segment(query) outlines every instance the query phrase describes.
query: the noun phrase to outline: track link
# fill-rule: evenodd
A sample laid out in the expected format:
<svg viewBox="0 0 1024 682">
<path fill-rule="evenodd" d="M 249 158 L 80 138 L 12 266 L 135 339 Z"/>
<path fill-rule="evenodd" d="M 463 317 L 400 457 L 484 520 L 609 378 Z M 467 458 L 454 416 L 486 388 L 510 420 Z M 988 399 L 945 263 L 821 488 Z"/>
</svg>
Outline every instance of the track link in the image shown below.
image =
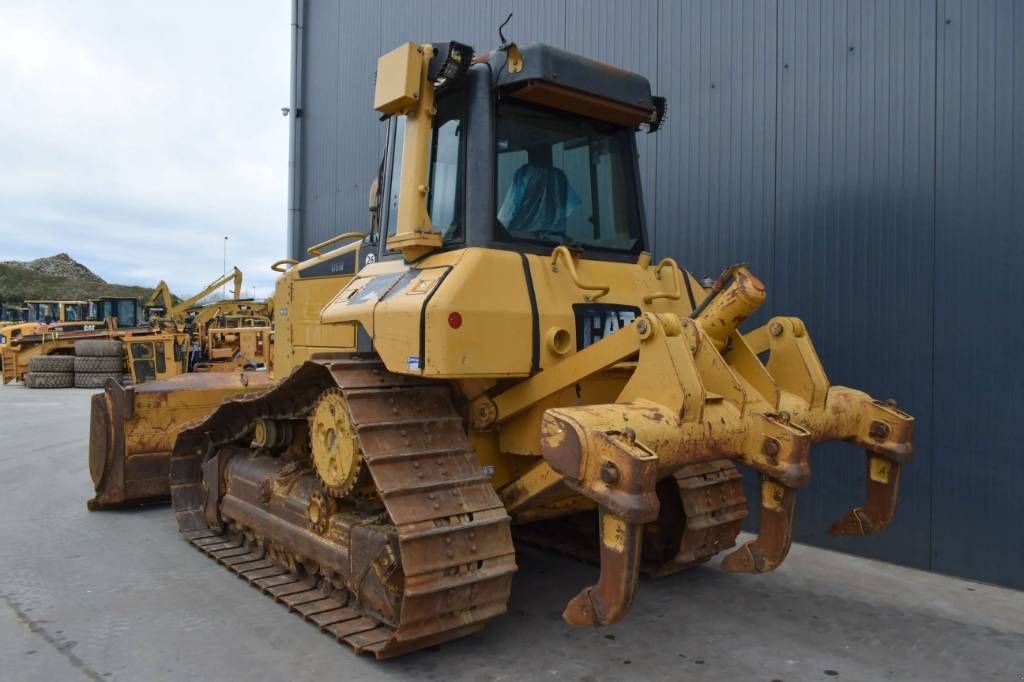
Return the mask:
<svg viewBox="0 0 1024 682">
<path fill-rule="evenodd" d="M 683 512 L 681 537 L 678 530 L 656 522 L 650 529 L 653 535 L 663 535 L 665 541 L 671 542 L 676 550 L 669 559 L 661 562 L 649 557 L 644 563 L 643 572 L 652 576 L 666 576 L 706 562 L 715 555 L 734 546 L 735 540 L 748 513 L 741 475 L 734 465 L 726 459 L 686 466 L 673 474 Z"/>
<path fill-rule="evenodd" d="M 645 574 L 654 577 L 666 576 L 706 562 L 716 554 L 732 547 L 747 512 L 741 474 L 729 460 L 718 460 L 684 467 L 659 483 L 658 492 L 661 508 L 660 518 L 644 528 L 641 571 Z M 516 540 L 593 563 L 599 563 L 596 512 L 583 512 L 572 516 L 520 525 L 513 528 Z"/>
<path fill-rule="evenodd" d="M 171 463 L 172 497 L 180 530 L 193 545 L 322 630 L 357 650 L 388 658 L 476 632 L 506 610 L 515 563 L 508 516 L 472 451 L 460 416 L 454 408 L 447 385 L 389 373 L 378 360 L 353 359 L 306 363 L 277 387 L 262 396 L 240 398 L 224 404 L 202 424 L 179 436 Z M 338 589 L 337 581 L 306 573 L 287 544 L 292 537 L 308 544 L 329 541 L 300 526 L 287 526 L 286 536 L 266 537 L 244 518 L 221 517 L 218 505 L 208 504 L 207 497 L 216 494 L 220 483 L 204 481 L 201 471 L 221 447 L 245 445 L 250 426 L 257 418 L 304 419 L 323 390 L 338 387 L 344 393 L 362 452 L 391 529 L 397 537 L 400 601 L 397 611 L 389 616 L 367 608 L 360 594 L 362 576 L 347 575 L 346 589 Z M 364 511 L 368 524 L 381 514 L 377 511 Z M 381 568 L 369 562 L 364 570 Z"/>
</svg>

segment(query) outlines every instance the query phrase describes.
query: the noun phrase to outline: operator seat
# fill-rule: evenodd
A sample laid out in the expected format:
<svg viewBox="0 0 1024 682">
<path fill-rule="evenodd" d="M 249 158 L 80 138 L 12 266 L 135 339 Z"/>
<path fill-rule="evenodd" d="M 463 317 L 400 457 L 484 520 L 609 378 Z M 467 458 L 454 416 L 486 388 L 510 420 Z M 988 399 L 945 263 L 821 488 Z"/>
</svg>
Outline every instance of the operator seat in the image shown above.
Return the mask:
<svg viewBox="0 0 1024 682">
<path fill-rule="evenodd" d="M 509 232 L 550 233 L 565 234 L 567 217 L 581 204 L 581 200 L 570 184 L 564 171 L 552 164 L 551 146 L 545 145 L 535 145 L 528 149 L 528 162 L 517 169 L 498 213 L 498 219 Z"/>
</svg>

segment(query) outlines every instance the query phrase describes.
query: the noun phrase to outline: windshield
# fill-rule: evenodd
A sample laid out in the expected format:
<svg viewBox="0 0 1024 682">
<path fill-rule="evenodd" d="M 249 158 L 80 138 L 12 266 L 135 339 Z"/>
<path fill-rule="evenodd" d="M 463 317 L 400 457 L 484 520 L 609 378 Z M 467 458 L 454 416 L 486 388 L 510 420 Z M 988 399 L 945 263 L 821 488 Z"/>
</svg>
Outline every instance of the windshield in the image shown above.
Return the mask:
<svg viewBox="0 0 1024 682">
<path fill-rule="evenodd" d="M 88 304 L 67 304 L 64 306 L 65 310 L 65 321 L 79 321 L 87 319 Z"/>
<path fill-rule="evenodd" d="M 60 321 L 58 307 L 56 303 L 33 303 L 29 305 L 30 313 L 30 320 L 47 324 Z"/>
<path fill-rule="evenodd" d="M 116 311 L 117 323 L 119 327 L 133 327 L 138 325 L 136 301 L 129 299 L 125 300 L 116 300 Z"/>
<path fill-rule="evenodd" d="M 640 251 L 642 244 L 630 130 L 616 126 L 508 101 L 500 104 L 497 121 L 497 155 L 498 239 L 558 244 L 630 252 Z"/>
</svg>

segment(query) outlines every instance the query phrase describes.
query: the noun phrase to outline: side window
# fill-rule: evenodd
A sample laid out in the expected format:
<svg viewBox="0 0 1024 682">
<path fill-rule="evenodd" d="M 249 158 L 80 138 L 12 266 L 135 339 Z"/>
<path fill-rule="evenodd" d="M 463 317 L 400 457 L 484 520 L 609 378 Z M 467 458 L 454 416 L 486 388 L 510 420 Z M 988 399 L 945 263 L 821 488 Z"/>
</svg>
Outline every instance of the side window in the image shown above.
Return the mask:
<svg viewBox="0 0 1024 682">
<path fill-rule="evenodd" d="M 434 122 L 435 127 L 432 144 L 428 210 L 434 228 L 441 232 L 445 241 L 461 240 L 462 236 L 461 213 L 461 183 L 462 129 L 461 116 L 463 109 L 464 96 L 460 91 L 444 95 L 440 100 Z"/>
<path fill-rule="evenodd" d="M 462 240 L 461 184 L 462 131 L 461 116 L 464 106 L 464 93 L 457 91 L 446 94 L 437 101 L 431 152 L 428 200 L 428 211 L 434 228 L 441 232 L 445 241 Z M 396 122 L 395 149 L 389 189 L 389 207 L 387 225 L 387 236 L 396 234 L 400 187 L 405 117 L 399 117 Z"/>
<path fill-rule="evenodd" d="M 118 327 L 132 327 L 137 326 L 138 322 L 136 317 L 135 302 L 130 300 L 123 300 L 117 302 Z"/>
<path fill-rule="evenodd" d="M 396 118 L 396 129 L 394 141 L 395 151 L 394 149 L 392 171 L 389 183 L 389 193 L 388 200 L 389 206 L 387 226 L 387 236 L 396 234 L 399 192 L 401 180 L 401 171 L 405 125 L 406 120 L 404 115 Z"/>
<path fill-rule="evenodd" d="M 134 378 L 136 383 L 142 383 L 156 379 L 156 370 L 152 343 L 135 342 L 130 344 L 130 348 Z"/>
</svg>

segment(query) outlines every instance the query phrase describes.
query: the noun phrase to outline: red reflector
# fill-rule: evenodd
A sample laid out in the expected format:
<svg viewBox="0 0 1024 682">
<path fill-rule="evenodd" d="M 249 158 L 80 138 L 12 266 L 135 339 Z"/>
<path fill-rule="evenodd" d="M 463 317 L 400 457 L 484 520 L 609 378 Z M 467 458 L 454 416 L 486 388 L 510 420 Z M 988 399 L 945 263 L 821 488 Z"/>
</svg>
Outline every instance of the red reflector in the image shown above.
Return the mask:
<svg viewBox="0 0 1024 682">
<path fill-rule="evenodd" d="M 449 314 L 448 319 L 449 326 L 454 329 L 457 329 L 461 327 L 463 320 L 461 314 L 458 312 L 453 312 Z"/>
</svg>

